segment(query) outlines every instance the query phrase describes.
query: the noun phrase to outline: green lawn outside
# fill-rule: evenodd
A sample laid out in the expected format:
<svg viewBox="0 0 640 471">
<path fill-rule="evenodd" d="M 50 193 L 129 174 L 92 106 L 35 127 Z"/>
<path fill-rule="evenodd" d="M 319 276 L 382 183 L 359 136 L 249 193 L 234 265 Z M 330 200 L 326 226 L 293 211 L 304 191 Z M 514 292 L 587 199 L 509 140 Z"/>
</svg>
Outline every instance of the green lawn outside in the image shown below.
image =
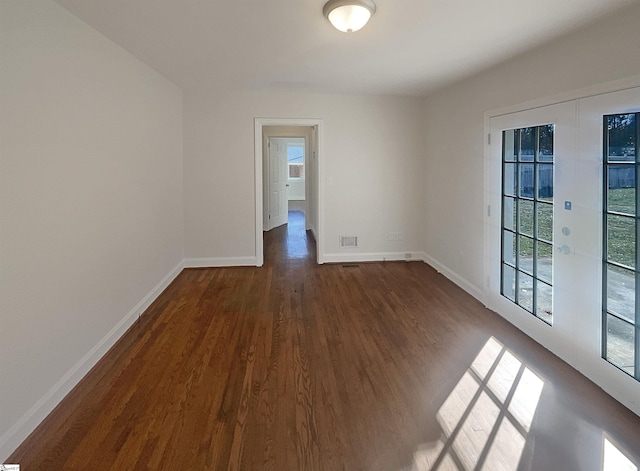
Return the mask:
<svg viewBox="0 0 640 471">
<path fill-rule="evenodd" d="M 607 240 L 608 260 L 622 264 L 634 268 L 636 256 L 635 249 L 636 226 L 635 219 L 635 214 L 636 210 L 635 206 L 636 196 L 634 188 L 624 188 L 618 189 L 610 190 L 608 196 L 608 210 L 626 214 L 629 216 L 608 215 L 608 229 Z"/>
<path fill-rule="evenodd" d="M 608 260 L 635 268 L 635 205 L 636 197 L 634 188 L 623 188 L 609 191 L 608 200 L 608 207 L 610 211 L 614 211 L 624 215 L 608 215 L 608 233 L 607 238 Z M 537 237 L 543 241 L 553 242 L 553 205 L 542 202 L 537 203 Z M 518 200 L 520 217 L 519 226 L 520 234 L 532 237 L 534 225 L 534 202 L 527 200 Z M 523 237 L 520 241 L 520 257 L 533 257 L 533 244 L 531 240 Z M 552 255 L 551 245 L 540 242 L 538 249 L 538 258 L 548 257 Z M 516 256 L 515 242 L 512 255 Z M 517 222 L 514 216 L 513 225 Z"/>
</svg>

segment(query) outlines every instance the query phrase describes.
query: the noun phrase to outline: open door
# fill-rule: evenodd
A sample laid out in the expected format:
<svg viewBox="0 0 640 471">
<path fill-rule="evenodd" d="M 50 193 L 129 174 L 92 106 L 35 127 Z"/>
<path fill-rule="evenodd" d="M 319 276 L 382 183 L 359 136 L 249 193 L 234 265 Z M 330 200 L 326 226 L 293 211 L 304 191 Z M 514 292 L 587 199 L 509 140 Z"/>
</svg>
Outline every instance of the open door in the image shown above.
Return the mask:
<svg viewBox="0 0 640 471">
<path fill-rule="evenodd" d="M 286 139 L 280 138 L 269 138 L 268 143 L 269 183 L 269 209 L 268 230 L 288 223 L 288 217 L 287 182 L 288 178 L 287 171 L 287 154 Z"/>
</svg>

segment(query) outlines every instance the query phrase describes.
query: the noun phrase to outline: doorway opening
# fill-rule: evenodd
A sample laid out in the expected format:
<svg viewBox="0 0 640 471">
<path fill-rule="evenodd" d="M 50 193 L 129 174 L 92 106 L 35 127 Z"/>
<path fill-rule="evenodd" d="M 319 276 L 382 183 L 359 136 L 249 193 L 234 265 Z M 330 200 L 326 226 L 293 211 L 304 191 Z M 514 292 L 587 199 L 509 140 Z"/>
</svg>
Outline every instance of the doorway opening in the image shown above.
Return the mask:
<svg viewBox="0 0 640 471">
<path fill-rule="evenodd" d="M 263 167 L 264 254 L 264 263 L 270 265 L 280 260 L 315 260 L 315 253 L 312 253 L 314 243 L 312 234 L 307 234 L 312 226 L 307 208 L 307 174 L 314 171 L 309 170 L 312 137 L 314 127 L 290 127 L 264 126 L 263 131 L 263 141 L 266 141 L 266 159 Z M 278 137 L 285 133 L 288 137 Z"/>
<path fill-rule="evenodd" d="M 270 236 L 270 243 L 277 239 L 283 245 L 283 256 L 294 258 L 302 258 L 311 255 L 307 252 L 315 246 L 315 259 L 318 264 L 323 263 L 322 237 L 323 217 L 323 204 L 322 185 L 323 163 L 322 159 L 323 121 L 315 119 L 283 119 L 255 118 L 256 192 L 256 257 L 258 267 L 264 263 L 265 251 L 265 234 Z M 316 244 L 307 244 L 307 230 Z M 269 231 L 282 232 L 279 237 L 273 237 Z"/>
<path fill-rule="evenodd" d="M 263 141 L 266 141 L 266 157 L 263 169 L 264 202 L 264 231 L 268 231 L 288 223 L 288 210 L 292 208 L 307 214 L 307 180 L 306 175 L 309 171 L 309 160 L 308 155 L 313 128 L 309 127 L 290 128 L 269 126 L 263 128 Z M 293 133 L 300 133 L 304 137 L 274 137 L 284 132 Z"/>
</svg>

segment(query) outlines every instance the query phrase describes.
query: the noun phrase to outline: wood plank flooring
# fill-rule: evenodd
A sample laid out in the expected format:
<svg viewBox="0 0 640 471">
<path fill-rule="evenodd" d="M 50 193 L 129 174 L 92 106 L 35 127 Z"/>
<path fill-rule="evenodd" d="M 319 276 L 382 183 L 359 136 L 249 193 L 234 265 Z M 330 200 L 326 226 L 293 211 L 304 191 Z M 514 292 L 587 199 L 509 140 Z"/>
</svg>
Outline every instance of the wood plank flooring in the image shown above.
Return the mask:
<svg viewBox="0 0 640 471">
<path fill-rule="evenodd" d="M 605 470 L 614 458 L 634 471 L 640 462 L 640 419 L 584 378 L 422 262 L 316 266 L 314 240 L 305 232 L 301 213 L 291 213 L 290 224 L 265 234 L 265 267 L 257 268 L 186 269 L 117 344 L 6 462 L 22 464 L 22 470 L 385 470 Z"/>
</svg>

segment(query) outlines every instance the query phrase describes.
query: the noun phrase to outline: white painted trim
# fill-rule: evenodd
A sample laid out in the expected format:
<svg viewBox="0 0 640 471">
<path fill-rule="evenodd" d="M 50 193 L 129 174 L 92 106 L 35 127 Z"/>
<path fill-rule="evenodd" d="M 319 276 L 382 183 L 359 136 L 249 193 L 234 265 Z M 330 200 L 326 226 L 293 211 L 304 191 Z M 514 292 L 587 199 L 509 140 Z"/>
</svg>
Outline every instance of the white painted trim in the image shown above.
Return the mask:
<svg viewBox="0 0 640 471">
<path fill-rule="evenodd" d="M 455 284 L 485 305 L 485 295 L 482 289 L 470 282 L 429 255 L 423 252 L 421 255 L 422 256 L 422 260 Z"/>
<path fill-rule="evenodd" d="M 254 150 L 255 162 L 254 164 L 255 180 L 255 257 L 257 266 L 262 266 L 264 262 L 263 231 L 264 231 L 263 212 L 263 154 L 262 127 L 266 125 L 259 119 L 255 119 L 254 124 Z"/>
<path fill-rule="evenodd" d="M 491 157 L 491 144 L 489 144 L 489 138 L 491 131 L 491 117 L 485 112 L 484 121 L 484 126 L 483 169 L 483 205 L 482 209 L 483 213 L 483 278 L 488 279 L 491 269 L 491 223 L 492 221 L 488 213 L 492 201 L 490 192 L 486 190 L 490 187 L 491 175 L 490 169 L 491 167 L 490 155 Z M 491 290 L 486 281 L 483 291 L 484 306 L 492 310 L 491 301 Z M 494 145 L 496 145 L 495 140 L 499 137 L 495 136 L 491 136 Z M 490 208 L 493 212 L 502 210 L 497 208 Z"/>
<path fill-rule="evenodd" d="M 185 264 L 181 261 L 145 296 L 92 348 L 66 373 L 59 380 L 0 437 L 0 463 L 4 461 L 30 434 L 114 345 L 138 318 L 155 300 L 183 270 Z"/>
<path fill-rule="evenodd" d="M 317 244 L 317 234 L 315 228 L 311 225 L 310 225 L 308 230 L 310 230 L 313 237 Z"/>
<path fill-rule="evenodd" d="M 324 188 L 322 184 L 325 180 L 324 173 L 324 119 L 273 118 L 254 118 L 254 150 L 255 162 L 254 166 L 255 176 L 255 252 L 256 266 L 262 266 L 264 262 L 263 232 L 264 228 L 263 215 L 263 184 L 262 180 L 263 164 L 262 128 L 266 126 L 294 126 L 317 127 L 318 132 L 317 139 L 317 171 L 315 176 L 317 192 L 317 206 L 316 211 L 318 220 L 316 230 L 317 263 L 324 264 L 324 242 L 322 232 L 324 225 Z"/>
<path fill-rule="evenodd" d="M 324 121 L 320 120 L 317 124 L 317 132 L 316 141 L 317 153 L 316 157 L 317 173 L 316 177 L 317 201 L 316 213 L 317 215 L 317 227 L 314 228 L 314 236 L 316 241 L 317 255 L 317 263 L 321 264 L 325 263 L 325 253 L 323 229 L 324 228 L 325 214 L 324 195 L 326 178 L 325 177 L 324 138 Z"/>
<path fill-rule="evenodd" d="M 397 261 L 422 261 L 423 252 L 390 252 L 388 253 L 335 253 L 325 254 L 324 263 L 364 262 Z M 406 258 L 406 254 L 410 254 L 411 258 Z"/>
<path fill-rule="evenodd" d="M 506 114 L 518 112 L 580 99 L 633 88 L 640 87 L 640 75 L 636 75 L 630 77 L 591 86 L 571 91 L 565 92 L 555 95 L 518 104 L 502 107 L 485 112 L 485 126 L 488 119 Z M 485 135 L 491 130 L 485 127 Z"/>
<path fill-rule="evenodd" d="M 196 268 L 219 267 L 261 266 L 262 266 L 257 257 L 249 256 L 251 257 L 220 257 L 198 258 L 188 258 L 184 260 L 184 268 Z"/>
</svg>

